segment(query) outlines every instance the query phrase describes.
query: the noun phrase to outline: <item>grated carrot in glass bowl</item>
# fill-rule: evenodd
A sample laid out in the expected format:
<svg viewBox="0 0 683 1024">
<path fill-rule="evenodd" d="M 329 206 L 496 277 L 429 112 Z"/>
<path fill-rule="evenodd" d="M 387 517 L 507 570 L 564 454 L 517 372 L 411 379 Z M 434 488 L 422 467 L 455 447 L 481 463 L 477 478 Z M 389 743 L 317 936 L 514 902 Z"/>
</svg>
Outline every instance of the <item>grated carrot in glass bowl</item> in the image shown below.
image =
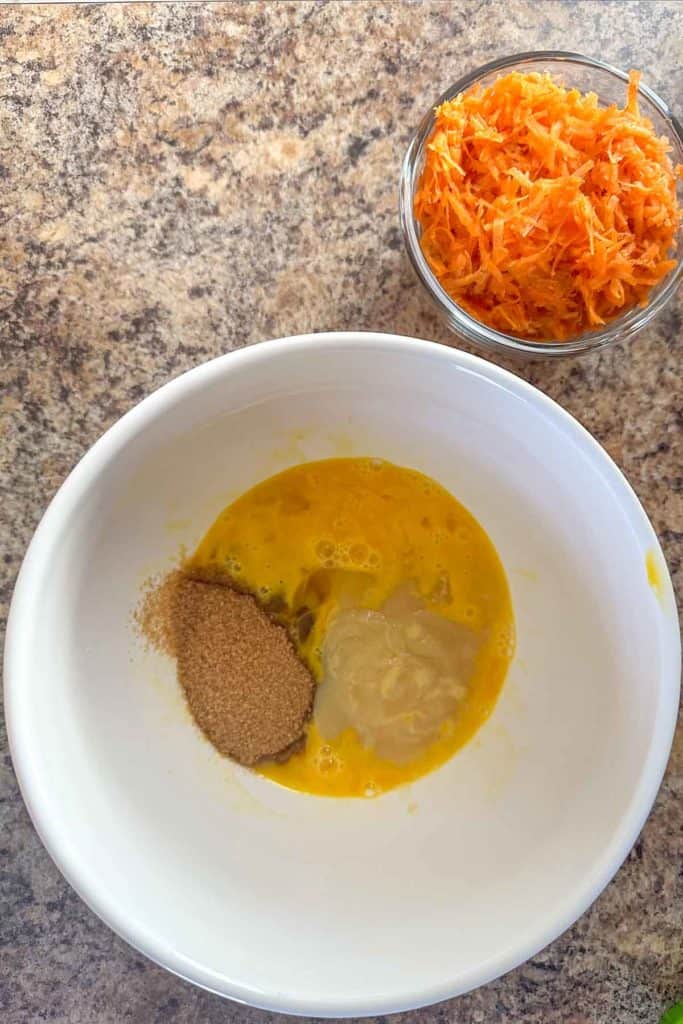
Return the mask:
<svg viewBox="0 0 683 1024">
<path fill-rule="evenodd" d="M 531 341 L 562 342 L 607 325 L 634 307 L 646 307 L 653 288 L 677 267 L 674 248 L 682 214 L 676 193 L 677 176 L 683 178 L 683 167 L 672 165 L 670 143 L 638 109 L 638 72 L 630 72 L 625 107 L 601 105 L 596 92 L 564 87 L 545 71 L 514 70 L 483 86 L 477 85 L 438 105 L 430 134 L 424 144 L 424 160 L 413 194 L 413 215 L 421 230 L 419 245 L 430 269 L 447 295 L 474 319 L 502 333 Z"/>
</svg>

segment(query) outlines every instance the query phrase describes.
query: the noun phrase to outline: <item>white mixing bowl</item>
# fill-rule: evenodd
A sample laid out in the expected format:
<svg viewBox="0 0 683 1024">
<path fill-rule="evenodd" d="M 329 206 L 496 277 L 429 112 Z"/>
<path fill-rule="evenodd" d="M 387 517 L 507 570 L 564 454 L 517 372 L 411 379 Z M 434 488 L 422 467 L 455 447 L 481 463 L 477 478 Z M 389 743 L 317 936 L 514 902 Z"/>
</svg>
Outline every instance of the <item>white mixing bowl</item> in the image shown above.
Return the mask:
<svg viewBox="0 0 683 1024">
<path fill-rule="evenodd" d="M 657 539 L 632 490 L 604 451 L 569 415 L 533 387 L 481 359 L 426 342 L 374 334 L 329 334 L 282 340 L 219 358 L 184 375 L 139 404 L 97 443 L 72 473 L 47 511 L 26 556 L 13 601 L 6 652 L 7 708 L 13 761 L 32 820 L 60 869 L 90 907 L 131 944 L 170 970 L 217 993 L 273 1010 L 332 1016 L 384 1013 L 441 1000 L 486 982 L 520 963 L 561 933 L 588 907 L 624 860 L 650 809 L 667 762 L 678 705 L 680 649 L 672 589 Z M 180 698 L 171 662 L 143 651 L 130 618 L 147 574 L 173 565 L 182 543 L 191 549 L 226 502 L 271 473 L 303 460 L 342 454 L 380 456 L 434 476 L 471 510 L 491 536 L 508 573 L 517 623 L 518 649 L 497 708 L 475 739 L 439 771 L 372 801 L 316 798 L 286 790 L 219 757 L 193 726 Z M 659 589 L 648 583 L 647 558 L 660 578 Z"/>
</svg>

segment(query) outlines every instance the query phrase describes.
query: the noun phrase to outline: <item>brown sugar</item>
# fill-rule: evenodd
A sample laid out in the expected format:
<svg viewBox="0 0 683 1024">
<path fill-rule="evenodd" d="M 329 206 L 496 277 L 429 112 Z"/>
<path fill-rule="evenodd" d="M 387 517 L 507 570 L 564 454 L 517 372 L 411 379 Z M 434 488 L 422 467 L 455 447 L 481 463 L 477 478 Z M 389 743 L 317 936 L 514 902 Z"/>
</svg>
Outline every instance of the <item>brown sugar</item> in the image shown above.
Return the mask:
<svg viewBox="0 0 683 1024">
<path fill-rule="evenodd" d="M 297 656 L 285 628 L 272 621 L 252 596 L 238 592 L 223 583 L 191 578 L 179 569 L 146 594 L 137 618 L 146 637 L 155 645 L 176 658 L 178 678 L 196 722 L 218 751 L 248 766 L 265 759 L 282 759 L 294 752 L 303 740 L 304 726 L 312 710 L 314 679 Z"/>
</svg>

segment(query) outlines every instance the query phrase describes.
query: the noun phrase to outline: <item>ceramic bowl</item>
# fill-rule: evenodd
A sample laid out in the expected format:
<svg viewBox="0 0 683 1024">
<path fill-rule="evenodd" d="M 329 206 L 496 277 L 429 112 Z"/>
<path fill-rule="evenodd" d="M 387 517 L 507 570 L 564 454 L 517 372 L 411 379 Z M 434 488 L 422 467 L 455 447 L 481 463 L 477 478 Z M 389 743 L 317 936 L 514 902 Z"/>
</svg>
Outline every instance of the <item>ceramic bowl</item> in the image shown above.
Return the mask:
<svg viewBox="0 0 683 1024">
<path fill-rule="evenodd" d="M 350 333 L 287 338 L 220 357 L 179 377 L 143 401 L 102 437 L 73 471 L 48 509 L 26 554 L 12 603 L 6 651 L 6 705 L 14 766 L 35 827 L 60 870 L 90 907 L 127 942 L 171 971 L 216 993 L 275 1011 L 324 1016 L 381 1014 L 442 1000 L 495 978 L 540 950 L 585 911 L 626 857 L 651 807 L 667 762 L 678 705 L 680 649 L 672 589 L 657 539 L 637 498 L 610 458 L 579 424 L 539 391 L 486 361 L 431 343 L 384 335 Z M 510 581 L 518 634 L 517 651 L 498 705 L 475 739 L 438 771 L 373 800 L 318 798 L 287 790 L 220 757 L 194 727 L 180 696 L 172 662 L 143 648 L 131 618 L 146 577 L 175 565 L 182 544 L 191 550 L 224 505 L 260 479 L 299 461 L 346 454 L 379 456 L 433 475 L 467 506 L 490 534 Z"/>
</svg>

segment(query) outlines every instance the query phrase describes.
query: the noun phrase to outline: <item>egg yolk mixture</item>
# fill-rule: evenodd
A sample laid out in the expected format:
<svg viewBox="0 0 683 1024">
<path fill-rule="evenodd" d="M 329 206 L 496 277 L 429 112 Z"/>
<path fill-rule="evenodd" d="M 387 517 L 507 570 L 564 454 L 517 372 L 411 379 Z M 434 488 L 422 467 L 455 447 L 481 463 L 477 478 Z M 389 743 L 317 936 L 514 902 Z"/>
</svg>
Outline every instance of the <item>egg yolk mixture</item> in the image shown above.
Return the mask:
<svg viewBox="0 0 683 1024">
<path fill-rule="evenodd" d="M 229 576 L 239 588 L 250 591 L 273 615 L 288 626 L 299 654 L 319 683 L 303 749 L 284 763 L 262 763 L 255 770 L 289 788 L 327 796 L 373 796 L 417 778 L 442 764 L 476 732 L 495 706 L 514 650 L 514 619 L 504 569 L 487 534 L 469 512 L 440 485 L 419 472 L 373 458 L 345 458 L 301 464 L 259 483 L 226 508 L 208 531 L 189 564 L 192 569 Z"/>
</svg>

